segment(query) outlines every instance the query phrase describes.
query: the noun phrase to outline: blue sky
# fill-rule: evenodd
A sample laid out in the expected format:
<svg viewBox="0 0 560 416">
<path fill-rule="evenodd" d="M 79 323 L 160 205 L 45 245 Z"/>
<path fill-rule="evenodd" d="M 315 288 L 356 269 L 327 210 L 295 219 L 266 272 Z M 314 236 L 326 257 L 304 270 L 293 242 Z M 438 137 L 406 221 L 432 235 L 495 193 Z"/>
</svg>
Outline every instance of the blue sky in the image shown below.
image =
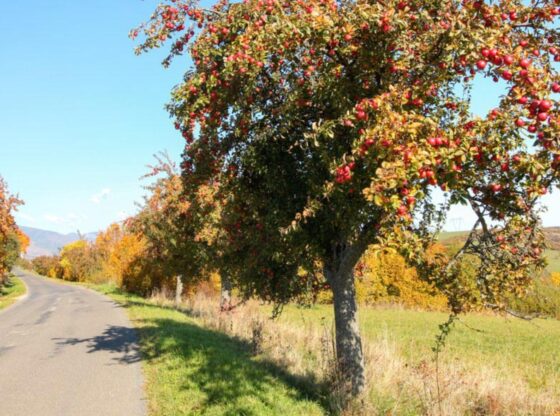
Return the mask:
<svg viewBox="0 0 560 416">
<path fill-rule="evenodd" d="M 134 201 L 139 201 L 143 192 L 139 179 L 155 152 L 166 149 L 178 160 L 184 141 L 175 131 L 164 109 L 171 88 L 180 78 L 185 61 L 166 70 L 159 65 L 163 55 L 156 53 L 138 57 L 133 54 L 133 42 L 128 39 L 128 31 L 149 16 L 157 2 L 134 0 L 97 0 L 93 2 L 63 0 L 0 2 L 0 26 L 3 32 L 0 42 L 0 172 L 7 180 L 12 191 L 19 193 L 26 203 L 17 216 L 20 224 L 66 232 L 98 230 L 126 215 L 135 212 Z"/>
<path fill-rule="evenodd" d="M 161 68 L 162 53 L 153 53 L 139 57 L 133 54 L 133 42 L 128 39 L 128 31 L 147 18 L 158 2 L 147 0 L 97 0 L 93 2 L 62 0 L 32 1 L 0 1 L 0 26 L 3 32 L 0 41 L 0 172 L 8 182 L 12 191 L 19 193 L 26 203 L 17 216 L 19 224 L 67 233 L 79 230 L 83 232 L 96 231 L 135 212 L 135 201 L 140 201 L 144 192 L 139 178 L 146 172 L 145 166 L 153 161 L 152 154 L 166 149 L 178 161 L 184 141 L 173 127 L 164 108 L 172 86 L 180 80 L 188 61 L 177 61 L 168 70 Z M 481 113 L 494 105 L 489 99 L 496 91 L 490 80 L 478 84 L 475 99 L 475 111 Z M 451 212 L 447 229 L 466 229 L 473 218 L 466 209 L 458 208 Z M 560 196 L 556 194 L 545 199 L 550 211 L 545 217 L 545 225 L 560 225 Z"/>
</svg>

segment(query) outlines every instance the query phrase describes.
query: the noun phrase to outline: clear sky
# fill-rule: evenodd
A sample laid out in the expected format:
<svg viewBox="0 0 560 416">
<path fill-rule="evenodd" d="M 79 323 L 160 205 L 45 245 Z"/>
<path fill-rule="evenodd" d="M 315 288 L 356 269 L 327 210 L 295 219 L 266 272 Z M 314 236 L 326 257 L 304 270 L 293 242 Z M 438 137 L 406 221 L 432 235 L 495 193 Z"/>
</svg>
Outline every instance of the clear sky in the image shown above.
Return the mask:
<svg viewBox="0 0 560 416">
<path fill-rule="evenodd" d="M 122 0 L 73 1 L 69 0 L 0 1 L 0 57 L 0 174 L 5 177 L 12 191 L 19 193 L 26 203 L 17 216 L 19 224 L 65 232 L 98 230 L 135 210 L 134 201 L 139 201 L 143 192 L 139 179 L 155 152 L 166 149 L 178 160 L 184 141 L 175 131 L 164 109 L 171 88 L 180 78 L 185 62 L 166 71 L 160 64 L 163 55 L 157 53 L 138 57 L 133 54 L 133 43 L 128 37 L 128 31 L 147 18 L 156 5 L 156 1 Z"/>
<path fill-rule="evenodd" d="M 98 0 L 89 2 L 70 0 L 31 0 L 27 1 L 0 1 L 0 129 L 0 175 L 4 176 L 12 191 L 19 193 L 26 203 L 17 216 L 19 224 L 67 233 L 79 230 L 83 232 L 96 231 L 135 212 L 135 201 L 140 201 L 143 191 L 139 178 L 146 172 L 145 166 L 153 161 L 152 154 L 165 149 L 178 161 L 184 141 L 173 127 L 164 108 L 172 86 L 180 80 L 188 61 L 178 61 L 167 71 L 160 66 L 163 54 L 153 53 L 139 57 L 133 54 L 133 42 L 128 39 L 128 31 L 148 17 L 158 2 L 149 0 Z M 475 108 L 479 114 L 494 106 L 489 97 L 497 91 L 488 80 L 477 85 Z M 465 209 L 456 209 L 450 214 L 447 229 L 467 229 L 472 218 Z M 556 194 L 546 199 L 550 211 L 545 217 L 545 225 L 560 225 L 560 196 Z"/>
</svg>

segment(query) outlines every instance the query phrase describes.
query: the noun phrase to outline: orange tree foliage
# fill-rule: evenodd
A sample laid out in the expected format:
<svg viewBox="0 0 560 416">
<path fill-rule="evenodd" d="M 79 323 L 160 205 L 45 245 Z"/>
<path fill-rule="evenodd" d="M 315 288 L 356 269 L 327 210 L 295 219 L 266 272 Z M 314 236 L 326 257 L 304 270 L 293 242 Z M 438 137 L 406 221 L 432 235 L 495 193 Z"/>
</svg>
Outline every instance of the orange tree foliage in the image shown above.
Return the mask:
<svg viewBox="0 0 560 416">
<path fill-rule="evenodd" d="M 17 226 L 13 214 L 17 208 L 23 202 L 9 193 L 6 182 L 0 176 L 0 284 L 2 284 L 6 276 L 19 257 L 21 252 L 26 250 L 29 240 L 21 230 Z"/>
<path fill-rule="evenodd" d="M 215 186 L 207 185 L 198 187 L 195 193 L 185 194 L 180 173 L 175 165 L 166 154 L 156 155 L 157 163 L 145 177 L 156 179 L 147 189 L 150 193 L 146 198 L 141 210 L 130 222 L 131 230 L 141 236 L 145 242 L 145 264 L 158 270 L 161 275 L 160 280 L 169 280 L 178 275 L 182 276 L 187 290 L 198 283 L 201 279 L 209 277 L 211 272 L 216 270 L 215 260 L 219 259 L 216 244 L 220 231 L 215 225 L 220 217 L 219 205 L 215 197 Z"/>
<path fill-rule="evenodd" d="M 123 285 L 123 281 L 125 274 L 130 280 L 132 264 L 146 255 L 145 242 L 142 237 L 128 231 L 126 225 L 112 224 L 103 232 L 98 235 L 95 242 L 95 248 L 100 264 L 100 269 L 99 273 L 101 279 L 111 281 L 119 287 Z"/>
<path fill-rule="evenodd" d="M 211 10 L 202 9 L 195 1 L 175 0 L 162 3 L 144 28 L 145 39 L 138 49 L 139 53 L 171 41 L 171 52 L 166 62 L 188 50 L 194 64 L 174 91 L 169 109 L 187 142 L 182 169 L 187 191 L 193 193 L 203 184 L 217 184 L 224 199 L 223 225 L 229 236 L 229 268 L 243 293 L 283 303 L 312 287 L 296 273 L 303 266 L 313 277 L 318 258 L 333 291 L 339 364 L 355 394 L 364 387 L 361 343 L 356 321 L 355 285 L 352 270 L 370 244 L 393 246 L 427 278 L 447 293 L 453 313 L 464 311 L 468 301 L 456 273 L 466 255 L 478 258 L 475 281 L 486 305 L 502 308 L 506 293 L 522 293 L 535 266 L 542 266 L 542 238 L 537 215 L 537 198 L 557 183 L 560 157 L 558 106 L 554 94 L 560 91 L 560 79 L 553 62 L 560 60 L 559 35 L 554 21 L 560 13 L 555 0 L 427 0 L 351 1 L 317 0 L 300 1 L 270 0 L 219 1 Z M 443 219 L 446 207 L 435 207 L 430 198 L 437 187 L 445 192 L 449 203 L 469 204 L 479 218 L 464 246 L 452 257 L 425 258 L 426 247 L 433 243 L 433 233 Z M 493 78 L 504 86 L 506 94 L 495 98 L 496 108 L 484 117 L 472 116 L 470 94 L 476 76 Z"/>
<path fill-rule="evenodd" d="M 30 245 L 30 238 L 20 229 L 18 229 L 16 233 L 19 245 L 20 253 L 26 253 Z"/>
<path fill-rule="evenodd" d="M 31 261 L 32 265 L 34 271 L 41 275 L 50 277 L 55 278 L 62 278 L 62 271 L 60 268 L 60 258 L 57 256 L 40 256 L 35 258 Z"/>
</svg>

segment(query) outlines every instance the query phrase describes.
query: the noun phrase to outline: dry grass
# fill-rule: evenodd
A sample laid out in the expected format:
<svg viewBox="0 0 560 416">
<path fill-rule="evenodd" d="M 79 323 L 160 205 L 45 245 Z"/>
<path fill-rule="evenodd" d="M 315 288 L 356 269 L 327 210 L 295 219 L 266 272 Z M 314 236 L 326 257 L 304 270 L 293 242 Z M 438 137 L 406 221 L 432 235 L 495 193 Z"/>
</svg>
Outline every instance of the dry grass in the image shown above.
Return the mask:
<svg viewBox="0 0 560 416">
<path fill-rule="evenodd" d="M 531 387 L 521 374 L 516 374 L 514 362 L 508 376 L 492 367 L 492 363 L 472 362 L 467 359 L 440 359 L 438 372 L 434 354 L 427 354 L 423 357 L 406 357 L 398 343 L 387 330 L 374 336 L 365 336 L 364 349 L 367 365 L 368 393 L 350 409 L 342 411 L 333 382 L 337 378 L 333 371 L 332 324 L 326 320 L 321 323 L 301 312 L 302 319 L 296 324 L 289 320 L 270 320 L 270 309 L 255 302 L 249 302 L 230 313 L 219 313 L 217 300 L 202 296 L 196 296 L 184 302 L 182 309 L 206 327 L 223 332 L 249 342 L 258 358 L 275 363 L 303 381 L 328 403 L 333 412 L 349 415 L 432 415 L 436 416 L 475 415 L 553 415 L 560 411 L 560 399 L 557 386 L 546 385 L 536 389 Z M 169 297 L 161 295 L 153 298 L 153 302 L 165 306 L 172 306 Z M 409 312 L 413 314 L 422 314 L 422 312 Z"/>
</svg>

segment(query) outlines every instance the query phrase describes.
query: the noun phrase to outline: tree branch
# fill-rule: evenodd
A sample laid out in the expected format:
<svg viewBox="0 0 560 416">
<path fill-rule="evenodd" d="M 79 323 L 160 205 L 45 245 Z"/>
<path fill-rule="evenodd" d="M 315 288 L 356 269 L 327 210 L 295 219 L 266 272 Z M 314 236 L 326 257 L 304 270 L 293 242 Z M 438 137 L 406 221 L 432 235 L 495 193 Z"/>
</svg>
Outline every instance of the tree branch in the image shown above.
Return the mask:
<svg viewBox="0 0 560 416">
<path fill-rule="evenodd" d="M 528 321 L 531 321 L 539 317 L 541 315 L 537 314 L 529 315 L 525 315 L 507 308 L 503 308 L 498 305 L 489 303 L 485 303 L 485 307 L 489 308 L 495 311 L 500 311 L 505 312 L 505 313 L 514 317 Z"/>
</svg>

